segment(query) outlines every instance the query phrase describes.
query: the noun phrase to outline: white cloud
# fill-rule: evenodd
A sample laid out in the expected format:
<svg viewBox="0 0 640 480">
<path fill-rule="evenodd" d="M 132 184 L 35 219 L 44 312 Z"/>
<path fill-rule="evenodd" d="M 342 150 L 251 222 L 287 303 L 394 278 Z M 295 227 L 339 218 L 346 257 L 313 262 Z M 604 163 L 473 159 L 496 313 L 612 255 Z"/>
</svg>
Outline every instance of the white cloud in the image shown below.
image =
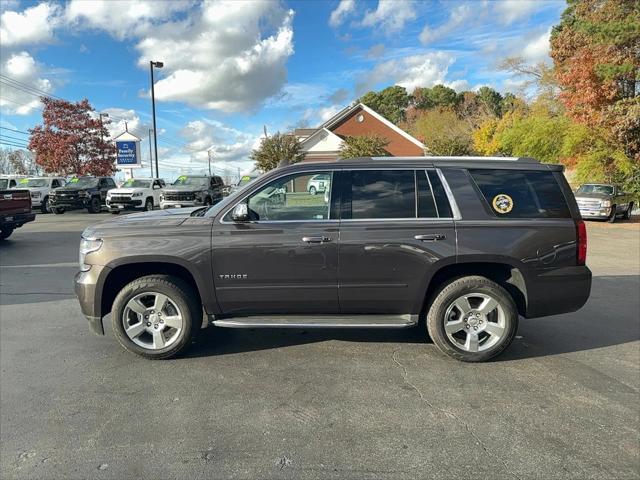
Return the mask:
<svg viewBox="0 0 640 480">
<path fill-rule="evenodd" d="M 58 5 L 50 3 L 42 3 L 36 6 L 25 9 L 22 13 L 12 10 L 5 10 L 0 17 L 0 41 L 4 47 L 16 47 L 21 45 L 43 43 L 52 41 L 54 28 L 58 25 L 61 9 Z"/>
<path fill-rule="evenodd" d="M 467 21 L 477 16 L 477 7 L 465 3 L 454 8 L 450 13 L 449 20 L 436 28 L 431 28 L 426 24 L 419 37 L 422 44 L 427 45 L 427 44 L 438 40 L 444 37 L 448 34 L 461 27 Z"/>
<path fill-rule="evenodd" d="M 415 87 L 429 87 L 439 83 L 456 88 L 462 88 L 467 84 L 462 81 L 449 82 L 446 77 L 450 66 L 456 59 L 447 52 L 430 52 L 424 54 L 412 55 L 390 60 L 377 65 L 372 71 L 363 78 L 357 87 L 358 95 L 374 88 L 379 84 L 393 84 L 403 86 L 411 93 Z"/>
<path fill-rule="evenodd" d="M 11 54 L 7 60 L 1 64 L 0 71 L 12 79 L 37 89 L 45 93 L 50 93 L 54 87 L 48 79 L 40 78 L 41 68 L 30 54 L 23 50 L 22 52 Z M 21 115 L 27 115 L 36 109 L 41 108 L 41 103 L 38 97 L 20 89 L 3 84 L 0 99 L 0 107 L 2 111 L 8 114 Z"/>
<path fill-rule="evenodd" d="M 539 62 L 545 60 L 548 56 L 550 49 L 550 41 L 551 29 L 548 29 L 546 32 L 527 43 L 522 52 L 522 56 L 527 60 L 533 62 Z"/>
<path fill-rule="evenodd" d="M 208 150 L 212 149 L 214 161 L 226 164 L 233 163 L 233 169 L 237 162 L 247 162 L 252 149 L 256 147 L 259 142 L 259 134 L 253 135 L 235 129 L 216 121 L 195 120 L 190 122 L 179 132 L 180 136 L 186 140 L 185 153 L 189 153 L 194 162 L 208 162 Z"/>
<path fill-rule="evenodd" d="M 130 38 L 142 35 L 147 32 L 155 25 L 170 18 L 174 13 L 187 10 L 193 6 L 194 1 L 182 0 L 137 0 L 133 2 L 128 0 L 73 0 L 66 6 L 65 15 L 67 20 L 72 26 L 100 29 L 109 33 L 118 39 Z"/>
<path fill-rule="evenodd" d="M 406 23 L 416 18 L 415 3 L 413 0 L 379 0 L 376 10 L 368 10 L 365 15 L 361 23 L 364 27 L 380 27 L 385 35 L 401 31 Z"/>
<path fill-rule="evenodd" d="M 107 113 L 109 116 L 109 122 L 106 126 L 112 139 L 125 131 L 125 121 L 128 131 L 140 137 L 143 141 L 148 139 L 148 131 L 152 128 L 150 123 L 142 121 L 136 111 L 132 109 L 125 109 L 113 107 L 104 109 L 98 113 Z"/>
<path fill-rule="evenodd" d="M 341 25 L 344 21 L 347 16 L 351 14 L 355 11 L 355 0 L 341 0 L 337 8 L 331 12 L 329 22 L 330 26 L 335 28 Z"/>
<path fill-rule="evenodd" d="M 540 0 L 504 0 L 496 3 L 494 9 L 501 22 L 505 24 L 510 24 L 516 21 L 529 16 L 535 12 L 548 6 L 548 3 Z"/>
<path fill-rule="evenodd" d="M 159 101 L 182 101 L 194 106 L 230 112 L 248 110 L 257 106 L 266 99 L 279 92 L 287 77 L 286 63 L 293 50 L 293 10 L 283 10 L 278 4 L 270 2 L 230 2 L 218 1 L 204 4 L 201 12 L 193 16 L 193 20 L 167 23 L 158 27 L 148 36 L 138 43 L 137 48 L 141 54 L 139 61 L 140 67 L 147 67 L 150 59 L 164 61 L 167 76 L 156 83 L 155 92 Z"/>
</svg>

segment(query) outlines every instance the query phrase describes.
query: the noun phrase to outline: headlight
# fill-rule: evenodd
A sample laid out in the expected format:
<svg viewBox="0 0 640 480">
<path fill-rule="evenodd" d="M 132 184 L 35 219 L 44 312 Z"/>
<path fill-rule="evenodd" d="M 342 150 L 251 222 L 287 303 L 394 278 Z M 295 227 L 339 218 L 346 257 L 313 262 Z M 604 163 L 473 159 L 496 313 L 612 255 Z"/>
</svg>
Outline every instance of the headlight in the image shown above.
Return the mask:
<svg viewBox="0 0 640 480">
<path fill-rule="evenodd" d="M 101 239 L 90 240 L 83 237 L 80 242 L 79 255 L 79 263 L 81 271 L 87 271 L 91 269 L 91 265 L 85 264 L 86 255 L 93 252 L 98 251 L 101 247 L 103 243 Z"/>
<path fill-rule="evenodd" d="M 141 192 L 136 192 L 132 194 L 132 197 L 140 197 L 144 194 Z"/>
<path fill-rule="evenodd" d="M 165 195 L 161 194 L 159 196 L 160 201 L 163 201 L 164 200 L 164 196 Z"/>
<path fill-rule="evenodd" d="M 56 196 L 56 192 L 55 190 L 51 190 L 49 193 L 49 195 L 50 197 L 55 196 Z"/>
<path fill-rule="evenodd" d="M 610 207 L 611 205 L 611 201 L 609 200 L 602 200 L 601 202 L 601 206 L 604 207 Z"/>
<path fill-rule="evenodd" d="M 31 197 L 34 198 L 39 198 L 41 196 L 41 192 L 37 191 L 33 191 L 32 193 L 31 191 Z"/>
<path fill-rule="evenodd" d="M 89 195 L 87 191 L 83 190 L 82 189 L 79 193 L 79 196 L 82 197 L 88 197 Z"/>
</svg>

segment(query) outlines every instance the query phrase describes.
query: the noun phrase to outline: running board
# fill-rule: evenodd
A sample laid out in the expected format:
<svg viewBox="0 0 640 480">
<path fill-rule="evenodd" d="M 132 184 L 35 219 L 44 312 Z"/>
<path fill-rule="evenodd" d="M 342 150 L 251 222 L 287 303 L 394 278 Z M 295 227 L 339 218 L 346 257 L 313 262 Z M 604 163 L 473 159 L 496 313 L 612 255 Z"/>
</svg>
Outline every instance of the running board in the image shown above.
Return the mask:
<svg viewBox="0 0 640 480">
<path fill-rule="evenodd" d="M 354 328 L 407 328 L 417 325 L 418 315 L 404 314 L 406 315 L 329 315 L 289 316 L 257 316 L 237 317 L 222 319 L 214 319 L 211 323 L 217 327 L 232 328 Z"/>
</svg>

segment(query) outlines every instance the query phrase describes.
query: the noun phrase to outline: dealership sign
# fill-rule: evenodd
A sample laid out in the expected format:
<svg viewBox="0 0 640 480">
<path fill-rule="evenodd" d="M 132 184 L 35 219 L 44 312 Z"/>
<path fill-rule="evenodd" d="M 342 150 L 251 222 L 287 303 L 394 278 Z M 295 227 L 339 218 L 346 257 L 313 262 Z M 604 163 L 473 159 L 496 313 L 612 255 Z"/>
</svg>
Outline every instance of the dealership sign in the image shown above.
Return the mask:
<svg viewBox="0 0 640 480">
<path fill-rule="evenodd" d="M 141 163 L 140 143 L 141 139 L 127 131 L 126 131 L 115 138 L 115 143 L 117 151 L 116 162 L 116 167 L 127 168 L 137 168 L 141 167 Z"/>
</svg>

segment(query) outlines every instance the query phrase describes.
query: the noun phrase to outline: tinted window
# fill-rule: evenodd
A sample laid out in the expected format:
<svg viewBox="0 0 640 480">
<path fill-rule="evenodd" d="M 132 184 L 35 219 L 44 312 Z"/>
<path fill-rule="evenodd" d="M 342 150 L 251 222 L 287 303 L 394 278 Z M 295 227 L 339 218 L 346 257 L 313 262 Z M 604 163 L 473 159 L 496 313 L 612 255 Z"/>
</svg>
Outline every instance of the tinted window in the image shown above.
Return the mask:
<svg viewBox="0 0 640 480">
<path fill-rule="evenodd" d="M 351 219 L 406 218 L 416 218 L 415 174 L 413 170 L 353 170 L 351 174 Z"/>
<path fill-rule="evenodd" d="M 486 170 L 479 169 L 469 171 L 494 214 L 501 218 L 567 218 L 571 216 L 561 190 L 552 173 L 547 171 Z"/>
<path fill-rule="evenodd" d="M 330 203 L 331 174 L 327 173 L 327 178 L 326 194 L 310 194 L 308 185 L 315 173 L 298 173 L 274 180 L 254 193 L 248 200 L 250 218 L 255 221 L 276 221 L 321 220 L 329 219 Z"/>
<path fill-rule="evenodd" d="M 438 213 L 436 207 L 432 191 L 427 174 L 424 170 L 418 170 L 416 173 L 416 181 L 418 192 L 418 217 L 423 218 L 431 218 L 438 217 Z"/>
</svg>

